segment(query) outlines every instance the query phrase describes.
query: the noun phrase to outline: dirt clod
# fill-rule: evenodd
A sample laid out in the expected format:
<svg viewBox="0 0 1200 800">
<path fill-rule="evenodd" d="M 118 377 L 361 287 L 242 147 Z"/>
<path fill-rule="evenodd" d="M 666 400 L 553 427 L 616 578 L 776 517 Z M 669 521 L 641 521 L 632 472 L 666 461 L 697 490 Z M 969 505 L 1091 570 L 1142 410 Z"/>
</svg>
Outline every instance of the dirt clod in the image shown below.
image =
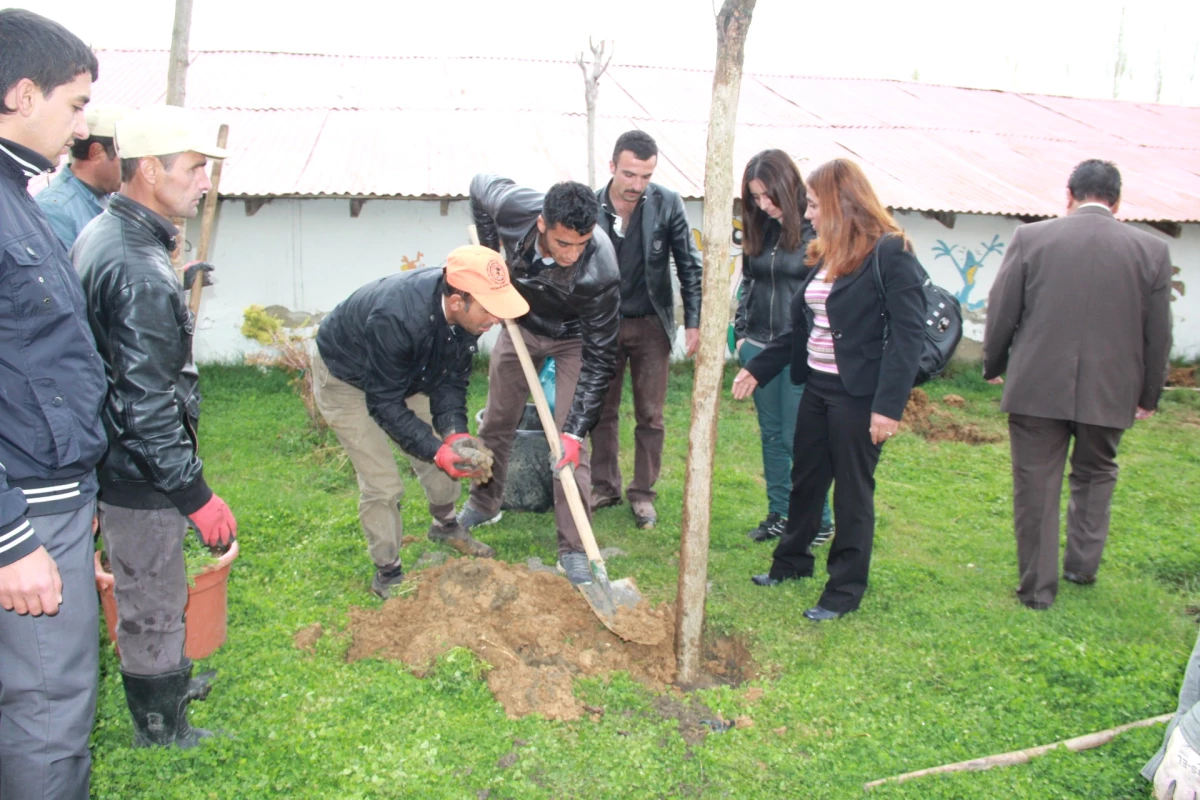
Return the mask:
<svg viewBox="0 0 1200 800">
<path fill-rule="evenodd" d="M 929 441 L 947 441 L 974 444 L 994 443 L 1002 439 L 1001 435 L 983 431 L 976 424 L 959 422 L 950 412 L 934 406 L 927 394 L 921 388 L 913 388 L 902 421 L 902 427 L 906 427 Z M 965 403 L 964 399 L 956 395 L 950 395 L 946 397 L 957 397 Z"/>
<path fill-rule="evenodd" d="M 323 635 L 323 628 L 322 624 L 318 622 L 308 626 L 296 632 L 293 639 L 295 647 L 310 653 L 314 650 L 316 644 Z"/>
<path fill-rule="evenodd" d="M 1195 388 L 1197 385 L 1196 373 L 1197 367 L 1193 364 L 1192 366 L 1174 367 L 1170 367 L 1167 383 L 1170 386 Z"/>
<path fill-rule="evenodd" d="M 942 401 L 946 405 L 957 408 L 964 408 L 966 404 L 965 398 L 959 395 L 953 394 L 948 394 L 943 396 Z"/>
<path fill-rule="evenodd" d="M 379 609 L 350 609 L 352 642 L 346 657 L 349 662 L 368 657 L 396 659 L 410 666 L 419 677 L 427 674 L 438 656 L 455 647 L 468 648 L 489 665 L 487 685 L 512 719 L 536 712 L 550 719 L 573 720 L 586 714 L 598 719 L 604 710 L 586 707 L 572 693 L 575 676 L 599 676 L 622 670 L 656 691 L 664 691 L 675 679 L 673 611 L 667 604 L 646 613 L 666 629 L 658 644 L 651 646 L 624 641 L 602 626 L 580 593 L 559 575 L 502 562 L 453 559 L 447 563 L 414 574 L 415 593 L 387 601 Z M 732 639 L 718 639 L 707 647 L 704 664 L 708 685 L 740 683 L 755 676 L 746 646 Z"/>
<path fill-rule="evenodd" d="M 494 455 L 490 449 L 479 440 L 472 437 L 455 440 L 450 447 L 461 460 L 460 463 L 468 463 L 479 473 L 476 479 L 479 483 L 487 483 L 491 480 Z"/>
</svg>

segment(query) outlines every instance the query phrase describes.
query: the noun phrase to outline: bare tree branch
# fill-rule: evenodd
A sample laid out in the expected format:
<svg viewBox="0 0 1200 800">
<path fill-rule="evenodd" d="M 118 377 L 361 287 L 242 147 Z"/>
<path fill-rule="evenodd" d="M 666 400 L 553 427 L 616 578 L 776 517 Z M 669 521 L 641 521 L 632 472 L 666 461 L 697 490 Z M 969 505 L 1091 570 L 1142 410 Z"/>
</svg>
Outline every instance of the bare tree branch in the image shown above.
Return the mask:
<svg viewBox="0 0 1200 800">
<path fill-rule="evenodd" d="M 595 130 L 596 104 L 599 88 L 599 80 L 611 62 L 615 47 L 615 43 L 607 61 L 603 60 L 606 44 L 603 39 L 597 46 L 589 35 L 589 46 L 592 56 L 591 62 L 585 61 L 583 51 L 579 52 L 576 61 L 580 68 L 584 78 L 587 115 L 588 181 L 592 189 L 596 188 L 595 147 Z"/>
</svg>

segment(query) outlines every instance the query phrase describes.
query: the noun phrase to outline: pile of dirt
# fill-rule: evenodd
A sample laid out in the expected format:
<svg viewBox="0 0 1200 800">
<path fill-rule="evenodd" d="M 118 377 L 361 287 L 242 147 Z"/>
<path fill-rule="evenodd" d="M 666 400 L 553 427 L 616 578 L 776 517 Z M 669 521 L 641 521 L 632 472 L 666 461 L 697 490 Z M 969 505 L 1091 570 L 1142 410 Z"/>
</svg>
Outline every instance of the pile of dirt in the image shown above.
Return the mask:
<svg viewBox="0 0 1200 800">
<path fill-rule="evenodd" d="M 921 388 L 913 388 L 901 424 L 929 441 L 948 441 L 965 443 L 974 445 L 999 442 L 1003 437 L 998 434 L 986 432 L 974 424 L 962 422 L 955 418 L 953 413 L 934 404 Z M 942 401 L 947 405 L 957 408 L 965 407 L 965 400 L 959 395 L 947 395 Z"/>
<path fill-rule="evenodd" d="M 640 645 L 620 639 L 601 624 L 578 591 L 561 576 L 545 570 L 491 560 L 454 559 L 443 565 L 422 571 L 413 577 L 417 591 L 388 601 L 380 609 L 350 609 L 352 642 L 347 661 L 375 657 L 399 660 L 424 677 L 438 656 L 455 647 L 469 648 L 492 667 L 486 677 L 490 689 L 512 719 L 536 712 L 550 719 L 575 720 L 588 711 L 571 691 L 574 676 L 600 676 L 621 670 L 659 692 L 675 681 L 674 614 L 669 605 L 643 611 L 638 624 L 661 628 L 658 645 Z M 707 654 L 705 666 L 720 682 L 736 684 L 754 676 L 745 648 L 727 639 L 722 652 Z"/>
<path fill-rule="evenodd" d="M 1193 365 L 1194 366 L 1170 367 L 1167 383 L 1168 386 L 1193 388 L 1197 387 L 1196 371 L 1197 367 Z"/>
</svg>

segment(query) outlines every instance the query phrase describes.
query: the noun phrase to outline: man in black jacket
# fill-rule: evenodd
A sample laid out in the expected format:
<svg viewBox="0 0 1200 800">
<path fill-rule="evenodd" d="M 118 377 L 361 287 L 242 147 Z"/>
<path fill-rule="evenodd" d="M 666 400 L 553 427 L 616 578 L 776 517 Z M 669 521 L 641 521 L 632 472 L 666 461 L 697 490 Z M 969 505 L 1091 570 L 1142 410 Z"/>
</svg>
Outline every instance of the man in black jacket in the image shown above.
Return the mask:
<svg viewBox="0 0 1200 800">
<path fill-rule="evenodd" d="M 481 244 L 504 252 L 516 289 L 529 302 L 530 312 L 517 321 L 531 356 L 540 364 L 548 355 L 556 361 L 555 422 L 560 431 L 564 456 L 555 467 L 557 473 L 570 462 L 585 505 L 590 494 L 590 468 L 583 440 L 596 423 L 614 370 L 621 284 L 615 254 L 606 234 L 596 228 L 598 205 L 590 188 L 574 182 L 557 183 L 545 195 L 493 174 L 476 175 L 470 186 L 471 209 Z M 474 485 L 458 519 L 468 529 L 498 521 L 512 442 L 530 392 L 508 332 L 502 330 L 490 357 L 489 394 L 478 436 L 495 453 L 492 481 Z M 574 584 L 590 582 L 590 567 L 560 484 L 554 486 L 560 566 Z"/>
<path fill-rule="evenodd" d="M 629 362 L 636 425 L 634 474 L 626 492 L 637 528 L 653 528 L 657 520 L 654 486 L 660 473 L 664 438 L 663 414 L 670 356 L 675 332 L 674 304 L 669 259 L 673 254 L 684 309 L 685 357 L 695 355 L 699 340 L 702 266 L 680 195 L 650 182 L 659 154 L 653 137 L 636 129 L 623 134 L 617 139 L 610 167 L 613 179 L 596 194 L 602 210 L 598 223 L 609 236 L 616 250 L 621 278 L 620 325 L 615 370 L 602 411 L 592 434 L 592 509 L 620 504 L 622 479 L 618 462 L 619 444 L 618 417 L 626 362 Z"/>
<path fill-rule="evenodd" d="M 404 577 L 399 553 L 404 529 L 399 508 L 405 490 L 392 450 L 393 441 L 405 452 L 425 492 L 433 522 L 426 538 L 448 544 L 466 555 L 492 557 L 495 551 L 472 538 L 455 520 L 455 504 L 461 492 L 460 478 L 477 476 L 476 467 L 462 464 L 452 446 L 459 440 L 468 439 L 466 393 L 478 337 L 498 321 L 526 314 L 528 305 L 512 287 L 507 270 L 496 251 L 470 245 L 451 252 L 443 269 L 424 269 L 388 276 L 362 287 L 334 309 L 320 324 L 313 361 L 314 396 L 320 412 L 338 437 L 354 467 L 360 489 L 359 516 L 376 569 L 370 590 L 385 600 Z"/>
<path fill-rule="evenodd" d="M 188 592 L 182 545 L 189 519 L 211 548 L 228 545 L 236 534 L 236 522 L 227 505 L 207 485 L 196 449 L 200 399 L 192 350 L 194 321 L 169 260 L 178 231 L 167 217 L 195 217 L 201 196 L 212 187 L 205 170 L 208 158 L 223 158 L 227 153 L 212 144 L 216 137 L 183 108 L 160 106 L 138 110 L 117 123 L 116 133 L 123 183 L 107 209 L 84 228 L 71 251 L 87 295 L 89 321 L 107 372 L 109 390 L 102 414 L 110 449 L 100 469 L 102 535 L 114 576 L 119 618 L 117 632 L 126 697 L 135 725 L 135 745 L 191 747 L 208 732 L 188 726 L 186 703 L 207 693 L 207 678 L 191 679 L 192 663 L 184 654 L 184 610 Z"/>
<path fill-rule="evenodd" d="M 86 324 L 84 298 L 69 257 L 26 188 L 30 178 L 49 172 L 71 140 L 88 138 L 83 110 L 98 72 L 96 57 L 81 40 L 56 23 L 23 9 L 0 9 L 0 284 L 0 420 L 0 675 L 0 798 L 85 800 L 89 795 L 90 756 L 87 743 L 94 719 L 98 666 L 98 607 L 94 583 L 92 532 L 97 486 L 94 467 L 104 454 L 105 441 L 99 413 L 105 390 L 103 368 Z"/>
</svg>

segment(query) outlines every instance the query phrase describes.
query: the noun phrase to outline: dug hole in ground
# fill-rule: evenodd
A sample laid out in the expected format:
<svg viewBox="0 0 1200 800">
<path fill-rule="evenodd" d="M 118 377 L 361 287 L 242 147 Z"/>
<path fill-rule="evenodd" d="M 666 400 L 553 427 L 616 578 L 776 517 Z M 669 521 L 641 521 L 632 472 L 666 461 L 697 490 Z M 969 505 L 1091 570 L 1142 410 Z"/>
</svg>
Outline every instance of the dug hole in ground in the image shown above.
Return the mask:
<svg viewBox="0 0 1200 800">
<path fill-rule="evenodd" d="M 659 642 L 651 646 L 624 641 L 602 626 L 580 593 L 560 575 L 533 558 L 530 565 L 514 565 L 492 560 L 451 559 L 446 564 L 414 572 L 415 591 L 389 600 L 379 609 L 350 609 L 351 644 L 346 659 L 351 662 L 368 657 L 399 660 L 424 678 L 438 656 L 456 647 L 468 648 L 491 667 L 487 673 L 488 687 L 512 719 L 536 712 L 548 719 L 571 720 L 599 711 L 585 707 L 571 689 L 574 676 L 603 676 L 622 671 L 655 691 L 664 692 L 675 682 L 674 611 L 670 604 L 652 608 L 646 603 L 638 607 L 635 623 Z M 756 676 L 747 648 L 735 639 L 714 639 L 706 649 L 704 665 L 709 685 L 737 685 Z M 296 635 L 297 647 L 311 646 L 314 636 L 307 628 Z"/>
</svg>

